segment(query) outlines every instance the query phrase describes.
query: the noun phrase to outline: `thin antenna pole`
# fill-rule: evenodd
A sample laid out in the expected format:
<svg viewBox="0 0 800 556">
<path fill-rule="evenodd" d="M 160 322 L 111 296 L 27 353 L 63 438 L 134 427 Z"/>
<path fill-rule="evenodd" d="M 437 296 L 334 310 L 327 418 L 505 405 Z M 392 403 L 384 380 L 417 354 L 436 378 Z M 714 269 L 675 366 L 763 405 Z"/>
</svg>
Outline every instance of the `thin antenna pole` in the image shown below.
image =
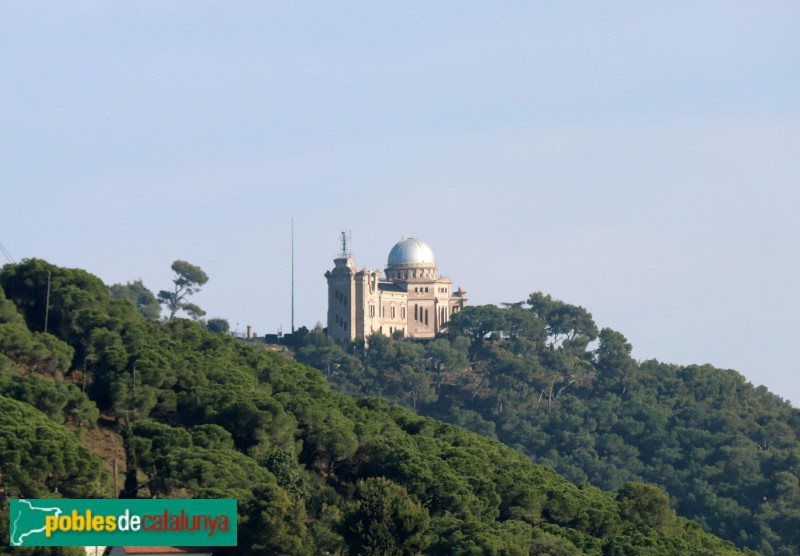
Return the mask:
<svg viewBox="0 0 800 556">
<path fill-rule="evenodd" d="M 338 256 L 340 258 L 347 259 L 352 256 L 351 249 L 351 232 L 342 230 L 340 233 L 341 251 Z"/>
<path fill-rule="evenodd" d="M 294 248 L 294 238 L 293 217 L 291 220 L 291 331 L 293 335 L 295 331 L 294 316 L 295 311 L 294 292 Z"/>
<path fill-rule="evenodd" d="M 118 461 L 115 457 L 113 465 L 114 479 L 114 497 L 115 499 L 119 498 L 118 479 Z"/>
<path fill-rule="evenodd" d="M 46 334 L 48 329 L 49 307 L 50 294 L 51 284 L 51 273 L 52 272 L 48 271 L 48 279 L 47 288 L 46 301 L 45 318 L 44 327 L 44 331 Z"/>
</svg>

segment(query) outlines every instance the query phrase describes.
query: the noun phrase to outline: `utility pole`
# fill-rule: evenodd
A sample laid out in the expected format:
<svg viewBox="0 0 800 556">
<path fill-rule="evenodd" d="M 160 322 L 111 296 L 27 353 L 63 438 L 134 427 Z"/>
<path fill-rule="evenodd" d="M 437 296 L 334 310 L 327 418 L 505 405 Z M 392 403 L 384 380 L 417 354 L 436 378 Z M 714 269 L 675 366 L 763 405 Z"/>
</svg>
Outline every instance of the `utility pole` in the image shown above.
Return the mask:
<svg viewBox="0 0 800 556">
<path fill-rule="evenodd" d="M 118 482 L 118 461 L 115 457 L 113 465 L 114 481 L 114 497 L 115 499 L 119 497 Z"/>
<path fill-rule="evenodd" d="M 48 271 L 48 279 L 47 286 L 46 301 L 45 318 L 44 327 L 44 331 L 46 334 L 48 329 L 49 307 L 50 294 L 51 284 L 51 271 Z"/>
</svg>

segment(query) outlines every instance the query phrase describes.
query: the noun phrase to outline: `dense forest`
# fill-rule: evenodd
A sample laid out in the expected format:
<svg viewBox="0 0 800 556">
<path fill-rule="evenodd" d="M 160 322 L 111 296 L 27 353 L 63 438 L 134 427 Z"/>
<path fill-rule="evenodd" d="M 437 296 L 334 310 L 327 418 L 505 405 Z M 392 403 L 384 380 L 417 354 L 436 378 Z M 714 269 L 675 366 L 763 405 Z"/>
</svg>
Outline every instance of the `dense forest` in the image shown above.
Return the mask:
<svg viewBox="0 0 800 556">
<path fill-rule="evenodd" d="M 549 465 L 577 485 L 590 484 L 612 492 L 631 481 L 655 484 L 666 491 L 677 514 L 700 523 L 708 531 L 766 555 L 800 555 L 800 444 L 797 437 L 800 412 L 762 387 L 753 387 L 738 372 L 704 366 L 676 366 L 652 360 L 637 363 L 631 356 L 631 346 L 622 334 L 609 328 L 598 330 L 588 310 L 534 292 L 526 302 L 494 306 L 474 306 L 454 315 L 445 336 L 424 343 L 376 335 L 364 342 L 339 347 L 327 339 L 322 330 L 305 331 L 297 338 L 296 359 L 320 369 L 336 389 L 354 396 L 381 396 L 423 415 L 431 416 L 500 440 L 536 462 Z"/>
<path fill-rule="evenodd" d="M 677 516 L 660 488 L 638 481 L 620 482 L 611 494 L 588 484 L 577 486 L 498 441 L 425 416 L 375 397 L 350 397 L 330 389 L 323 373 L 272 352 L 208 330 L 202 323 L 175 317 L 164 321 L 143 318 L 132 299 L 113 299 L 106 284 L 83 270 L 63 269 L 35 259 L 3 267 L 0 277 L 0 551 L 8 551 L 8 497 L 113 497 L 109 459 L 119 452 L 124 474 L 121 497 L 236 497 L 239 501 L 239 547 L 234 551 L 246 554 L 549 554 L 553 555 L 740 554 L 733 544 L 705 533 L 699 524 Z M 325 371 L 331 376 L 370 377 L 375 393 L 390 393 L 391 373 L 408 374 L 409 387 L 398 377 L 397 399 L 420 410 L 471 385 L 456 377 L 501 349 L 486 333 L 475 344 L 448 340 L 426 346 L 375 338 L 363 357 L 333 362 Z M 488 393 L 498 385 L 488 377 L 473 395 L 501 416 L 513 402 Z M 443 355 L 410 373 L 400 352 L 443 349 Z M 491 434 L 494 421 L 481 417 L 482 406 L 474 405 L 459 419 Z M 26 554 L 74 554 L 74 549 L 14 549 Z M 564 392 L 541 399 L 540 405 L 567 407 Z M 336 350 L 314 332 L 306 338 L 321 343 L 308 350 Z M 430 382 L 412 385 L 422 371 L 430 374 Z M 375 360 L 382 340 L 386 347 L 385 360 Z M 532 344 L 530 358 L 544 353 Z"/>
</svg>

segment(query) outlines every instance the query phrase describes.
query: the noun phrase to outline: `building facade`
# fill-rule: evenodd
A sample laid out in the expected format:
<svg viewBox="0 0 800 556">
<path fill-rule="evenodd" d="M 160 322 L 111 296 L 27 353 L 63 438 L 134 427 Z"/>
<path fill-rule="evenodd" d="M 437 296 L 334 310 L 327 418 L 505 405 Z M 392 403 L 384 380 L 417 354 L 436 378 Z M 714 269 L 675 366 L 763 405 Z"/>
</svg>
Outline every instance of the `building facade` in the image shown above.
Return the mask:
<svg viewBox="0 0 800 556">
<path fill-rule="evenodd" d="M 392 248 L 389 254 L 384 280 L 379 270 L 356 269 L 355 262 L 348 250 L 346 236 L 342 234 L 342 252 L 334 260 L 334 268 L 325 273 L 328 285 L 327 333 L 330 337 L 343 342 L 368 337 L 376 331 L 388 336 L 399 332 L 405 337 L 424 339 L 433 337 L 443 329 L 453 313 L 463 309 L 467 302 L 466 292 L 460 287 L 454 292 L 452 280 L 438 275 L 433 250 L 422 240 L 405 237 Z"/>
</svg>

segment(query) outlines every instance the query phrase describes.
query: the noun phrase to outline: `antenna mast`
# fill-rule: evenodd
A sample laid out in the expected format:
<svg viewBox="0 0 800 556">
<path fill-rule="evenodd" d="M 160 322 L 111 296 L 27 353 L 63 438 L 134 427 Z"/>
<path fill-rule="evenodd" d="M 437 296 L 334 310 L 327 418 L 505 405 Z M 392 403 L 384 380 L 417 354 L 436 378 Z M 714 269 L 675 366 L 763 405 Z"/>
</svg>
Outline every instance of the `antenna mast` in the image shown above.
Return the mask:
<svg viewBox="0 0 800 556">
<path fill-rule="evenodd" d="M 291 331 L 293 335 L 295 330 L 294 323 L 294 314 L 295 310 L 294 301 L 294 238 L 293 217 L 291 220 Z"/>
<path fill-rule="evenodd" d="M 340 234 L 341 247 L 341 251 L 338 258 L 345 258 L 343 259 L 351 258 L 351 253 L 349 245 L 351 242 L 351 237 L 352 233 L 349 231 L 341 231 Z"/>
</svg>

